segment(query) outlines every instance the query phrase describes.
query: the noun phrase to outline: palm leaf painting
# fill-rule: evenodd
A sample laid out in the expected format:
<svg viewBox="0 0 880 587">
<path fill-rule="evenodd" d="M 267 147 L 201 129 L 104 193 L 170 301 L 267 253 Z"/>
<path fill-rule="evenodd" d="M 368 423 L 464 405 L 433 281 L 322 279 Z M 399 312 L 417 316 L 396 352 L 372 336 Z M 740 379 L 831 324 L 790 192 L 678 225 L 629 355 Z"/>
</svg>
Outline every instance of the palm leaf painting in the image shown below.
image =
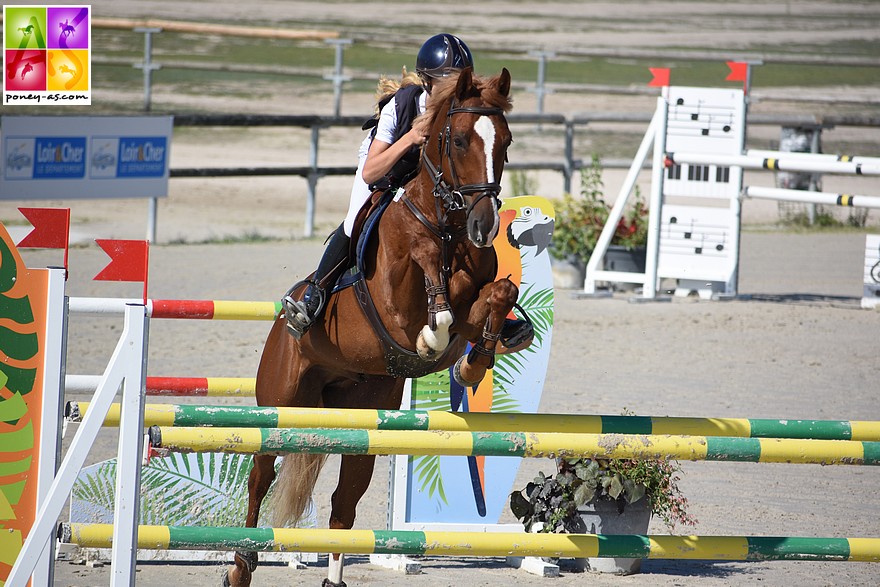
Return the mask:
<svg viewBox="0 0 880 587">
<path fill-rule="evenodd" d="M 493 370 L 492 411 L 498 413 L 509 413 L 521 411 L 520 404 L 508 391 L 512 383 L 522 372 L 525 362 L 524 353 L 534 353 L 542 344 L 552 324 L 553 314 L 553 288 L 537 290 L 530 284 L 521 294 L 519 303 L 529 314 L 535 330 L 535 339 L 532 346 L 521 353 L 497 355 Z M 411 403 L 412 409 L 425 410 L 449 410 L 450 375 L 448 371 L 440 371 L 412 381 Z M 448 504 L 442 480 L 439 455 L 411 456 L 412 471 L 420 491 L 437 500 L 438 504 Z"/>
<path fill-rule="evenodd" d="M 240 526 L 244 523 L 247 506 L 247 484 L 252 462 L 251 455 L 212 453 L 173 453 L 168 456 L 153 458 L 142 470 L 140 524 L 168 525 Z M 112 459 L 84 469 L 75 483 L 72 494 L 71 521 L 94 523 L 100 521 L 112 523 L 115 495 L 116 461 Z M 299 526 L 315 526 L 311 512 Z"/>
</svg>

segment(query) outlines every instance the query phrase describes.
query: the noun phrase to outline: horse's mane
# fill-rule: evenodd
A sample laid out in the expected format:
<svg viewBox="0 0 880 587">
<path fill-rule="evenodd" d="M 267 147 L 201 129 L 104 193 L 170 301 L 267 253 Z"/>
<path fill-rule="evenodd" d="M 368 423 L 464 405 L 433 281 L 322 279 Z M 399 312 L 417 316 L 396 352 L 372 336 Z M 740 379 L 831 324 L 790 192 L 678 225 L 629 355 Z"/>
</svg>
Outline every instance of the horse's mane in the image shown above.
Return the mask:
<svg viewBox="0 0 880 587">
<path fill-rule="evenodd" d="M 431 98 L 428 102 L 424 116 L 433 121 L 438 116 L 445 116 L 448 102 L 452 99 L 455 92 L 460 73 L 455 73 L 445 78 L 437 79 L 434 83 L 431 94 Z M 474 90 L 469 97 L 480 97 L 485 106 L 501 108 L 505 112 L 509 112 L 512 108 L 512 100 L 498 91 L 498 81 L 500 76 L 485 78 L 473 74 Z"/>
</svg>

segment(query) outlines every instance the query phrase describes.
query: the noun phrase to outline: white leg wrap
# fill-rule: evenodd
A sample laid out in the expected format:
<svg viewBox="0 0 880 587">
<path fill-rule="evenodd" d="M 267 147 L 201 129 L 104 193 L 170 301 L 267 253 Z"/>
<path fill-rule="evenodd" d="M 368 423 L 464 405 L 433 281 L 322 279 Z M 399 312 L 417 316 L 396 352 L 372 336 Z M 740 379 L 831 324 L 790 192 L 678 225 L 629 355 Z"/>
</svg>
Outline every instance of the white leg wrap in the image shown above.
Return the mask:
<svg viewBox="0 0 880 587">
<path fill-rule="evenodd" d="M 437 329 L 433 332 L 428 325 L 424 326 L 421 332 L 423 339 L 428 346 L 435 351 L 439 352 L 445 350 L 449 343 L 449 329 L 453 320 L 452 312 L 447 310 L 436 314 Z"/>
<path fill-rule="evenodd" d="M 328 567 L 328 580 L 334 584 L 341 584 L 343 577 L 344 554 L 338 554 L 338 561 L 333 553 L 329 556 Z"/>
</svg>

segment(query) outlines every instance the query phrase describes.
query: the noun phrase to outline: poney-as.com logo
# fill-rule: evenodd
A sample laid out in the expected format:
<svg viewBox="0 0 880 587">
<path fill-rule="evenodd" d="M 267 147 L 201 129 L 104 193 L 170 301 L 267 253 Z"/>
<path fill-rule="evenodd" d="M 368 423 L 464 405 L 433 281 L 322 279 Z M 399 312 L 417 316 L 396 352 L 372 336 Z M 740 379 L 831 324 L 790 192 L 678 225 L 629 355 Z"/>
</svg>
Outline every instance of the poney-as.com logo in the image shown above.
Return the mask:
<svg viewBox="0 0 880 587">
<path fill-rule="evenodd" d="M 3 105 L 17 105 L 66 104 L 87 105 L 91 103 L 90 65 L 91 5 L 69 6 L 38 5 L 34 6 L 4 5 L 3 12 L 4 41 L 3 54 Z"/>
</svg>

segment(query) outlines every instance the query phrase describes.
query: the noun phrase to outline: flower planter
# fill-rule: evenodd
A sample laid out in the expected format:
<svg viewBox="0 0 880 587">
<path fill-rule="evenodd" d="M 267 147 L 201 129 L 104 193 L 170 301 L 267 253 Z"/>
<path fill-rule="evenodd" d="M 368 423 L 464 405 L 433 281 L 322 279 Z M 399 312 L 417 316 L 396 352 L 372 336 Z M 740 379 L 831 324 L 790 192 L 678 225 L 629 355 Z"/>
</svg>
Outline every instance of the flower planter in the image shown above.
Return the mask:
<svg viewBox="0 0 880 587">
<path fill-rule="evenodd" d="M 624 535 L 634 534 L 641 535 L 647 534 L 649 524 L 651 516 L 651 504 L 647 498 L 643 498 L 631 504 L 627 504 L 622 513 L 618 513 L 617 503 L 609 499 L 593 499 L 577 510 L 585 527 L 584 532 L 589 534 Z M 624 575 L 639 573 L 642 558 L 604 557 L 586 559 L 589 565 L 589 570 L 594 572 Z M 584 559 L 577 559 L 583 567 Z"/>
</svg>

